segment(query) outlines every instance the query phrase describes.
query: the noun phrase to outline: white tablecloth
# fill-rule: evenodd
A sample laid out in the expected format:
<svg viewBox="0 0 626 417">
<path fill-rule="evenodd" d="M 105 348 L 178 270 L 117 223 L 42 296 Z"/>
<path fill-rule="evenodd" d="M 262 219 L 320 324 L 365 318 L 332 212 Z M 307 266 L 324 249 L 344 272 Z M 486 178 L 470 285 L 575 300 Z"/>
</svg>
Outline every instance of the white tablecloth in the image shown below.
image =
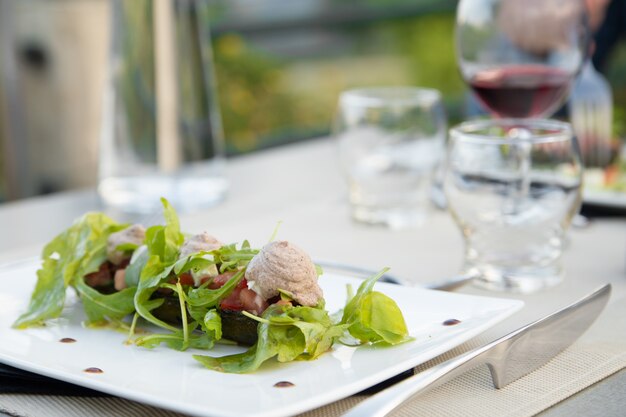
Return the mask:
<svg viewBox="0 0 626 417">
<path fill-rule="evenodd" d="M 232 188 L 225 203 L 199 213 L 181 215 L 182 229 L 189 231 L 207 231 L 225 242 L 248 240 L 255 246 L 261 246 L 268 240 L 278 222 L 282 222 L 278 237 L 292 241 L 320 260 L 333 260 L 377 270 L 390 265 L 393 273 L 415 284 L 437 280 L 456 274 L 461 265 L 463 253 L 461 235 L 446 212 L 433 211 L 429 221 L 419 229 L 396 231 L 356 224 L 349 219 L 345 184 L 339 170 L 335 146 L 330 139 L 322 139 L 232 159 L 227 166 Z M 626 301 L 626 219 L 594 219 L 588 227 L 571 231 L 568 248 L 564 259 L 567 273 L 565 280 L 561 285 L 536 294 L 524 296 L 485 292 L 470 286 L 459 290 L 463 292 L 522 299 L 527 304 L 522 311 L 489 331 L 484 338 L 494 338 L 566 305 L 608 281 L 613 284 L 612 304 Z M 101 209 L 94 191 L 85 190 L 0 205 L 0 262 L 38 254 L 42 244 L 69 225 L 72 220 L 87 211 Z M 583 398 L 585 403 L 599 401 L 604 393 L 616 402 L 615 415 L 626 409 L 626 397 L 620 401 L 614 392 L 626 392 L 626 375 L 622 372 L 597 389 L 598 395 L 578 394 L 573 401 Z M 620 320 L 612 326 L 599 326 L 585 337 L 590 341 L 626 342 L 626 321 Z M 568 415 L 565 403 L 545 415 Z M 612 415 L 609 409 L 598 415 Z"/>
</svg>

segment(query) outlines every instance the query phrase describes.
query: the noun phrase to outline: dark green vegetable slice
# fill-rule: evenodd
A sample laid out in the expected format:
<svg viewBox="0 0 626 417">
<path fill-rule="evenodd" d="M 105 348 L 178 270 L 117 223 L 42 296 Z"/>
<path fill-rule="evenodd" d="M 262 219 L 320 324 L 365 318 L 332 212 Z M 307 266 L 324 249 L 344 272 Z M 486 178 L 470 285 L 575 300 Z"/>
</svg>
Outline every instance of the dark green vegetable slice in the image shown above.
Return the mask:
<svg viewBox="0 0 626 417">
<path fill-rule="evenodd" d="M 257 342 L 257 332 L 258 322 L 244 315 L 240 311 L 224 310 L 220 310 L 219 312 L 222 322 L 222 337 L 229 340 L 245 345 L 251 346 Z"/>
</svg>

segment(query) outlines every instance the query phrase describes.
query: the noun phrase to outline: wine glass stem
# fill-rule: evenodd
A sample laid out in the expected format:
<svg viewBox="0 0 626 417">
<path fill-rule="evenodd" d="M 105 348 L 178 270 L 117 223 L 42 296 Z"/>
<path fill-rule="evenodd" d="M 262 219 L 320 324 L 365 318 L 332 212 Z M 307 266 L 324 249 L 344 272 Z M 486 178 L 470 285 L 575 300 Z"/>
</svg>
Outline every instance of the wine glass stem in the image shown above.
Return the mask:
<svg viewBox="0 0 626 417">
<path fill-rule="evenodd" d="M 519 214 L 523 211 L 525 203 L 530 194 L 531 180 L 530 174 L 531 168 L 531 143 L 522 139 L 529 138 L 532 134 L 529 130 L 517 127 L 509 130 L 507 133 L 510 137 L 520 139 L 510 147 L 511 157 L 519 167 L 519 180 L 516 181 L 517 185 L 510 195 L 510 202 L 505 209 L 510 214 Z"/>
</svg>

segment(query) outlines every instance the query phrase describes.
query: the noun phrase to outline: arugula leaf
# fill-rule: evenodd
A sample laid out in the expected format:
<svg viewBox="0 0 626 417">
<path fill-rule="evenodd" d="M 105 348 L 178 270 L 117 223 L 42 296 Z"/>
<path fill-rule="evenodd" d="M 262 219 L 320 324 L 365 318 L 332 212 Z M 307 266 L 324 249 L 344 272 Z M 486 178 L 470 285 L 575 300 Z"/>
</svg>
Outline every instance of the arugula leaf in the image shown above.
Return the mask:
<svg viewBox="0 0 626 417">
<path fill-rule="evenodd" d="M 174 273 L 179 276 L 181 273 L 193 270 L 197 271 L 206 269 L 211 265 L 215 264 L 211 254 L 206 252 L 198 252 L 187 257 L 179 260 L 175 263 L 174 268 Z"/>
<path fill-rule="evenodd" d="M 152 294 L 164 283 L 169 279 L 174 265 L 164 266 L 158 256 L 151 256 L 142 271 L 139 283 L 134 299 L 135 310 L 144 319 L 158 326 L 176 333 L 178 328 L 159 319 L 150 312 L 164 303 L 164 298 L 151 299 Z"/>
<path fill-rule="evenodd" d="M 249 243 L 246 239 L 238 250 L 235 243 L 223 246 L 216 250 L 211 252 L 214 257 L 215 263 L 220 265 L 220 273 L 230 270 L 245 268 L 253 257 L 258 254 L 259 250 L 251 248 Z"/>
<path fill-rule="evenodd" d="M 214 346 L 214 340 L 207 334 L 190 333 L 188 340 L 186 342 L 182 329 L 176 332 L 167 334 L 152 334 L 140 337 L 134 341 L 135 345 L 151 349 L 156 347 L 163 343 L 165 343 L 170 348 L 181 351 L 186 349 L 187 347 L 191 348 L 208 350 Z M 197 324 L 193 323 L 189 326 L 194 326 Z"/>
<path fill-rule="evenodd" d="M 27 311 L 20 316 L 12 326 L 22 328 L 35 325 L 42 325 L 45 320 L 59 316 L 64 306 L 66 289 L 69 285 L 73 285 L 86 274 L 96 271 L 106 259 L 106 243 L 109 235 L 127 227 L 127 225 L 117 223 L 102 213 L 87 213 L 79 219 L 69 228 L 61 233 L 45 246 L 42 253 L 42 268 L 37 272 L 38 280 L 32 295 Z"/>
<path fill-rule="evenodd" d="M 165 285 L 168 280 L 195 267 L 203 268 L 214 262 L 203 257 L 205 253 L 198 253 L 169 265 L 163 263 L 157 255 L 149 258 L 141 273 L 137 292 L 135 296 L 135 309 L 143 318 L 156 325 L 174 332 L 177 328 L 154 317 L 150 312 L 164 301 L 157 299 L 151 299 L 152 294 L 159 288 Z M 189 288 L 185 295 L 185 301 L 189 304 L 189 308 L 203 309 L 194 313 L 203 317 L 210 308 L 214 307 L 224 298 L 230 294 L 243 278 L 245 270 L 241 269 L 226 284 L 219 288 L 214 290 L 206 288 L 209 283 L 197 288 Z M 202 323 L 201 318 L 193 317 Z"/>
<path fill-rule="evenodd" d="M 141 271 L 134 299 L 135 307 L 138 314 L 148 321 L 158 326 L 176 333 L 178 328 L 156 318 L 151 312 L 163 303 L 164 299 L 151 299 L 152 294 L 171 278 L 174 277 L 172 273 L 176 264 L 180 247 L 184 241 L 184 236 L 180 231 L 179 219 L 174 209 L 166 199 L 162 198 L 163 211 L 166 224 L 151 226 L 146 232 L 146 242 L 149 256 Z"/>
<path fill-rule="evenodd" d="M 207 283 L 197 288 L 190 288 L 187 294 L 187 299 L 190 306 L 210 308 L 218 305 L 220 301 L 229 295 L 239 283 L 243 280 L 245 271 L 242 269 L 230 278 L 222 287 L 215 289 L 206 288 Z"/>
<path fill-rule="evenodd" d="M 137 287 L 139 283 L 141 272 L 149 260 L 150 256 L 147 246 L 141 246 L 134 253 L 128 266 L 125 270 L 125 282 L 128 287 Z"/>
<path fill-rule="evenodd" d="M 195 267 L 202 268 L 215 261 L 204 258 L 205 253 L 199 253 L 165 266 L 158 256 L 152 256 L 148 261 L 142 271 L 137 291 L 135 295 L 135 308 L 138 314 L 148 321 L 162 328 L 169 330 L 174 333 L 179 332 L 178 328 L 155 317 L 151 312 L 163 303 L 162 299 L 152 299 L 152 295 L 158 288 L 167 287 L 174 289 L 167 282 L 176 275 L 183 273 Z M 208 282 L 198 288 L 188 288 L 186 293 L 181 293 L 178 289 L 176 290 L 183 299 L 189 313 L 201 326 L 211 340 L 219 340 L 221 336 L 221 319 L 218 323 L 216 318 L 209 316 L 210 320 L 207 323 L 207 316 L 210 312 L 220 301 L 231 293 L 244 276 L 244 269 L 237 272 L 226 284 L 219 288 L 214 290 L 206 288 Z M 184 347 L 185 334 L 181 334 L 183 342 L 176 346 Z M 166 338 L 168 343 L 177 338 Z"/>
<path fill-rule="evenodd" d="M 333 324 L 327 311 L 318 308 L 301 306 L 295 307 L 272 305 L 263 314 L 261 318 L 256 318 L 259 322 L 257 333 L 258 337 L 257 343 L 244 353 L 219 357 L 213 357 L 202 355 L 194 355 L 194 358 L 210 369 L 222 372 L 233 373 L 244 373 L 256 370 L 266 361 L 275 357 L 280 362 L 286 362 L 296 360 L 311 360 L 328 351 L 334 342 L 345 330 L 345 326 Z"/>
<path fill-rule="evenodd" d="M 48 258 L 43 261 L 42 268 L 37 271 L 37 282 L 34 290 L 32 294 L 28 310 L 19 317 L 13 325 L 16 328 L 25 328 L 34 325 L 43 325 L 43 322 L 47 319 L 59 316 L 63 308 L 65 299 L 66 289 L 63 279 L 58 279 L 61 274 L 58 260 Z"/>
<path fill-rule="evenodd" d="M 162 259 L 165 262 L 170 262 L 177 259 L 180 248 L 184 240 L 184 235 L 181 233 L 179 220 L 175 210 L 165 198 L 160 198 L 164 208 L 163 213 L 165 219 L 166 225 L 164 229 L 165 241 L 165 245 Z"/>
<path fill-rule="evenodd" d="M 392 345 L 398 344 L 409 340 L 408 331 L 401 311 L 394 300 L 379 292 L 373 291 L 373 287 L 377 280 L 388 271 L 387 267 L 380 272 L 364 281 L 359 287 L 356 294 L 349 300 L 344 309 L 341 323 L 347 326 L 350 335 L 364 343 L 370 343 L 385 342 Z"/>
<path fill-rule="evenodd" d="M 117 246 L 116 249 L 117 251 L 131 253 L 135 251 L 139 246 L 137 244 L 131 243 L 125 243 Z"/>
<path fill-rule="evenodd" d="M 305 336 L 295 324 L 288 326 L 283 325 L 275 326 L 270 326 L 268 330 L 268 337 L 266 340 L 270 345 L 257 344 L 256 355 L 258 355 L 260 351 L 263 357 L 263 351 L 275 352 L 276 359 L 280 362 L 288 362 L 296 360 L 302 354 L 306 351 L 306 340 Z M 262 364 L 258 363 L 259 367 Z"/>
<path fill-rule="evenodd" d="M 178 295 L 180 307 L 182 321 L 183 333 L 183 341 L 182 350 L 186 350 L 189 345 L 189 334 L 190 332 L 188 326 L 187 314 L 186 303 L 183 289 L 181 284 L 177 281 L 175 290 Z M 193 326 L 194 331 L 196 326 Z"/>
<path fill-rule="evenodd" d="M 346 329 L 346 326 L 339 324 L 334 324 L 327 311 L 322 308 L 302 307 L 295 307 L 289 312 L 289 316 L 298 319 L 292 324 L 300 329 L 305 338 L 305 351 L 299 359 L 311 360 L 330 350 L 336 339 L 340 337 Z"/>
<path fill-rule="evenodd" d="M 149 252 L 153 256 L 158 256 L 165 265 L 176 261 L 181 246 L 184 240 L 184 236 L 181 232 L 178 217 L 174 209 L 166 199 L 162 198 L 163 211 L 166 224 L 152 226 L 146 230 L 146 242 Z"/>
<path fill-rule="evenodd" d="M 340 322 L 333 320 L 321 303 L 318 307 L 270 305 L 260 318 L 248 313 L 243 314 L 258 321 L 258 342 L 244 353 L 219 357 L 212 357 L 204 355 L 194 355 L 195 359 L 209 369 L 229 373 L 244 373 L 256 370 L 266 361 L 273 358 L 280 362 L 299 360 L 312 360 L 331 349 L 332 345 L 347 332 L 361 342 L 397 344 L 409 340 L 408 333 L 402 314 L 395 302 L 384 294 L 373 290 L 374 284 L 388 270 L 386 269 L 364 281 L 351 299 L 347 302 Z"/>
<path fill-rule="evenodd" d="M 222 324 L 221 317 L 215 309 L 210 309 L 205 315 L 201 324 L 203 331 L 213 338 L 215 340 L 220 340 L 222 336 Z"/>
<path fill-rule="evenodd" d="M 75 287 L 79 295 L 88 319 L 88 324 L 98 322 L 113 320 L 120 320 L 135 311 L 134 304 L 134 297 L 136 288 L 126 288 L 118 292 L 110 294 L 103 294 L 85 284 L 84 279 L 80 279 L 76 281 Z"/>
<path fill-rule="evenodd" d="M 215 357 L 204 355 L 193 355 L 193 358 L 197 360 L 208 369 L 228 373 L 244 373 L 253 371 L 259 368 L 263 362 L 277 355 L 278 351 L 278 347 L 272 340 L 269 334 L 269 326 L 258 325 L 258 339 L 257 343 L 245 352 L 238 354 Z"/>
</svg>

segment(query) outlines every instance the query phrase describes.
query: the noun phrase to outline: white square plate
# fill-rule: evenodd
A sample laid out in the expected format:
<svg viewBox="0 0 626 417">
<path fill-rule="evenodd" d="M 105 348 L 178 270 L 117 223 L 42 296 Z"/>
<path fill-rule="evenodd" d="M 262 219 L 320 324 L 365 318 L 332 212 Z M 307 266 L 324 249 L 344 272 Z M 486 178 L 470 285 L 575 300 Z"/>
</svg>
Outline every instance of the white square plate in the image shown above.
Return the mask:
<svg viewBox="0 0 626 417">
<path fill-rule="evenodd" d="M 369 346 L 354 348 L 337 345 L 332 350 L 315 361 L 280 364 L 270 361 L 255 373 L 242 375 L 218 373 L 205 368 L 191 357 L 193 353 L 220 355 L 243 351 L 240 347 L 219 345 L 212 352 L 198 351 L 177 352 L 162 346 L 152 350 L 125 344 L 126 334 L 108 329 L 86 329 L 80 324 L 85 319 L 79 300 L 70 295 L 61 319 L 43 328 L 20 330 L 12 329 L 11 324 L 25 310 L 35 283 L 36 261 L 15 263 L 0 270 L 0 362 L 29 371 L 140 402 L 193 415 L 221 417 L 270 416 L 276 417 L 297 414 L 351 395 L 448 351 L 489 328 L 521 308 L 523 303 L 517 300 L 472 296 L 380 283 L 375 288 L 393 298 L 403 311 L 413 341 L 395 347 L 377 348 Z M 320 278 L 328 310 L 332 313 L 345 305 L 346 284 L 351 283 L 356 288 L 361 280 L 327 274 Z M 287 389 L 273 386 L 279 381 L 288 381 L 295 384 Z M 89 367 L 98 367 L 104 372 L 97 374 L 84 372 Z M 443 322 L 449 319 L 461 320 L 457 325 L 444 326 Z M 76 343 L 60 343 L 61 338 L 74 338 Z"/>
</svg>

